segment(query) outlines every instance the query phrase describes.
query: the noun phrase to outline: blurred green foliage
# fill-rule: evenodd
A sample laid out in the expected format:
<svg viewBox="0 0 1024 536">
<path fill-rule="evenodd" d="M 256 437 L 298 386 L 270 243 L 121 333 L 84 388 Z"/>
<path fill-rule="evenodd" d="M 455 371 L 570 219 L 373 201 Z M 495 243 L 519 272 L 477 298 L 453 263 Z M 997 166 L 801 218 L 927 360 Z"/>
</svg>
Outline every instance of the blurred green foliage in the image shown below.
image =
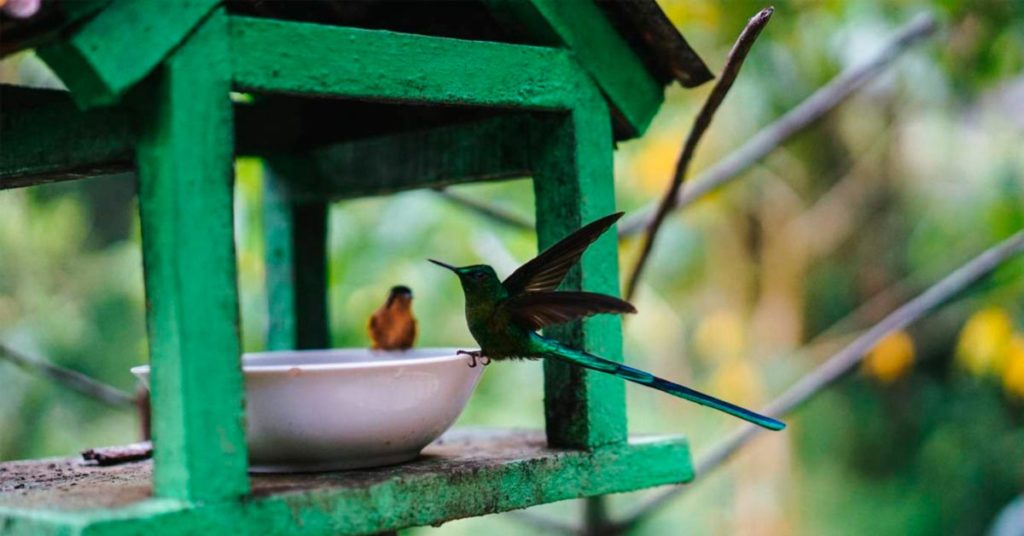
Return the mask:
<svg viewBox="0 0 1024 536">
<path fill-rule="evenodd" d="M 669 219 L 636 302 L 641 314 L 626 321 L 626 354 L 638 365 L 753 406 L 763 403 L 821 360 L 842 341 L 981 250 L 1024 226 L 1024 2 L 892 0 L 885 2 L 788 0 L 780 3 L 698 153 L 693 171 L 709 166 L 843 69 L 867 59 L 899 25 L 926 8 L 943 20 L 944 29 L 834 113 L 778 150 L 735 184 Z M 886 377 L 862 373 L 819 397 L 792 418 L 792 432 L 757 441 L 725 469 L 695 484 L 692 491 L 643 525 L 652 534 L 698 533 L 819 534 L 975 534 L 985 531 L 999 509 L 1024 490 L 1024 261 L 1017 260 L 907 332 L 901 355 L 909 364 Z M 0 192 L 0 342 L 132 391 L 129 366 L 146 362 L 143 292 L 134 187 L 128 176 Z M 394 283 L 413 287 L 424 346 L 471 346 L 456 280 L 423 260 L 435 256 L 460 264 L 488 260 L 503 274 L 534 253 L 534 236 L 485 221 L 428 191 L 337 203 L 330 214 L 330 311 L 334 346 L 364 346 L 366 319 Z M 134 415 L 97 404 L 0 361 L 0 459 L 69 455 L 84 447 L 135 440 Z M 615 158 L 620 207 L 630 211 L 658 196 L 667 184 L 683 137 L 708 87 L 687 91 L 675 87 L 646 137 L 622 144 Z M 245 159 L 238 164 L 236 224 L 244 347 L 248 352 L 263 349 L 266 322 L 260 205 L 262 192 L 260 162 Z M 542 426 L 542 377 L 539 363 L 492 366 L 460 422 L 496 426 Z M 720 69 L 733 38 L 761 4 L 745 1 L 661 0 L 664 8 L 714 70 Z M 686 433 L 699 454 L 736 425 L 726 417 L 631 388 L 629 416 L 634 432 Z M 527 216 L 533 208 L 529 181 L 459 187 L 461 191 Z M 492 516 L 411 532 L 452 534 L 523 530 L 508 517 Z M 23 57 L 0 65 L 4 80 L 47 80 L 37 63 Z M 564 517 L 578 512 L 576 503 L 543 506 L 541 510 Z M 851 310 L 881 294 L 881 305 L 848 319 Z M 622 265 L 632 265 L 638 243 L 623 243 Z M 636 494 L 612 498 L 615 513 L 643 496 Z M 980 336 L 960 336 L 969 319 Z M 895 358 L 878 347 L 879 360 Z"/>
</svg>

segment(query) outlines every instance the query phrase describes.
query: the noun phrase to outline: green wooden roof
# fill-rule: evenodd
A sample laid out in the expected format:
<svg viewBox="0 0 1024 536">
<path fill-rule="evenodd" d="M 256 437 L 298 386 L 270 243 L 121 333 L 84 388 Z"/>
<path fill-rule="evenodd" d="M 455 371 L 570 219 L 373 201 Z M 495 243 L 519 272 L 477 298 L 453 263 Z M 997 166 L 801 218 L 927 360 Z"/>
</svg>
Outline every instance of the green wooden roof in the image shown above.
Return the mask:
<svg viewBox="0 0 1024 536">
<path fill-rule="evenodd" d="M 172 5 L 152 0 L 44 0 L 39 11 L 25 20 L 0 15 L 0 56 L 31 47 L 40 48 L 40 56 L 59 74 L 82 108 L 112 104 L 149 73 L 217 4 L 226 4 L 229 14 L 461 39 L 571 48 L 583 68 L 594 78 L 611 106 L 617 140 L 641 135 L 661 104 L 665 85 L 674 81 L 691 88 L 714 77 L 653 0 L 463 0 L 394 1 L 370 0 L 323 0 L 298 2 L 275 0 L 183 0 Z"/>
</svg>

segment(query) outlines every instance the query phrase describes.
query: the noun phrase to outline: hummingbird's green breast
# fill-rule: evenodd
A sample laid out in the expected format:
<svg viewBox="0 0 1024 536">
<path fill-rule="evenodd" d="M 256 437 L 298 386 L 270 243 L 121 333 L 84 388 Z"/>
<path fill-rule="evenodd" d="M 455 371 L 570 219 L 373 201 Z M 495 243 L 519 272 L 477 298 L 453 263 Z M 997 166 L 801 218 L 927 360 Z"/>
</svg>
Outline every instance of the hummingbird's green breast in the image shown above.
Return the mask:
<svg viewBox="0 0 1024 536">
<path fill-rule="evenodd" d="M 467 323 L 471 333 L 480 346 L 483 354 L 491 359 L 498 360 L 522 357 L 531 357 L 529 332 L 511 322 L 503 312 L 501 305 L 505 298 L 494 299 L 493 296 L 479 296 L 475 299 L 471 299 L 467 295 L 466 312 Z"/>
</svg>

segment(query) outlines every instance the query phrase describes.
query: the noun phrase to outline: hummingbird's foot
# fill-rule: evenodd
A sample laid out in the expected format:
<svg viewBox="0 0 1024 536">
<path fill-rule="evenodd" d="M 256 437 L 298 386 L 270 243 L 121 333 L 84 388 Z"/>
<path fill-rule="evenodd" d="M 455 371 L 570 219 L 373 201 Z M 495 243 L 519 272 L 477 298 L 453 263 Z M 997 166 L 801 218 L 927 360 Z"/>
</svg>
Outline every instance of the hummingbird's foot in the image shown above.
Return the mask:
<svg viewBox="0 0 1024 536">
<path fill-rule="evenodd" d="M 456 355 L 465 355 L 469 356 L 470 360 L 469 365 L 470 368 L 475 368 L 478 363 L 478 359 L 485 366 L 490 363 L 490 359 L 482 355 L 482 351 L 472 351 L 458 350 Z M 483 362 L 484 359 L 487 362 Z"/>
</svg>

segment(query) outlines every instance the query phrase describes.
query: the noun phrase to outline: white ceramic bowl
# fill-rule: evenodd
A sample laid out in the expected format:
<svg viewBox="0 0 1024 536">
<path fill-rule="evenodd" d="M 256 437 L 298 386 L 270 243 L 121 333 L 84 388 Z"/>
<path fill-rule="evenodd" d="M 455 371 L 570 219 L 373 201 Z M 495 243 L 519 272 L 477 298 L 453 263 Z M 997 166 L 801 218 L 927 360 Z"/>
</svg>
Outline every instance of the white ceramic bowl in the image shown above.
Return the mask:
<svg viewBox="0 0 1024 536">
<path fill-rule="evenodd" d="M 467 357 L 456 355 L 455 349 L 426 348 L 402 352 L 381 352 L 364 349 L 341 349 L 255 353 L 243 355 L 243 368 L 246 385 L 247 431 L 251 472 L 306 472 L 361 468 L 399 463 L 415 458 L 424 447 L 448 429 L 460 414 L 482 374 L 483 366 L 469 368 Z M 149 366 L 131 368 L 132 373 L 148 385 Z"/>
</svg>

